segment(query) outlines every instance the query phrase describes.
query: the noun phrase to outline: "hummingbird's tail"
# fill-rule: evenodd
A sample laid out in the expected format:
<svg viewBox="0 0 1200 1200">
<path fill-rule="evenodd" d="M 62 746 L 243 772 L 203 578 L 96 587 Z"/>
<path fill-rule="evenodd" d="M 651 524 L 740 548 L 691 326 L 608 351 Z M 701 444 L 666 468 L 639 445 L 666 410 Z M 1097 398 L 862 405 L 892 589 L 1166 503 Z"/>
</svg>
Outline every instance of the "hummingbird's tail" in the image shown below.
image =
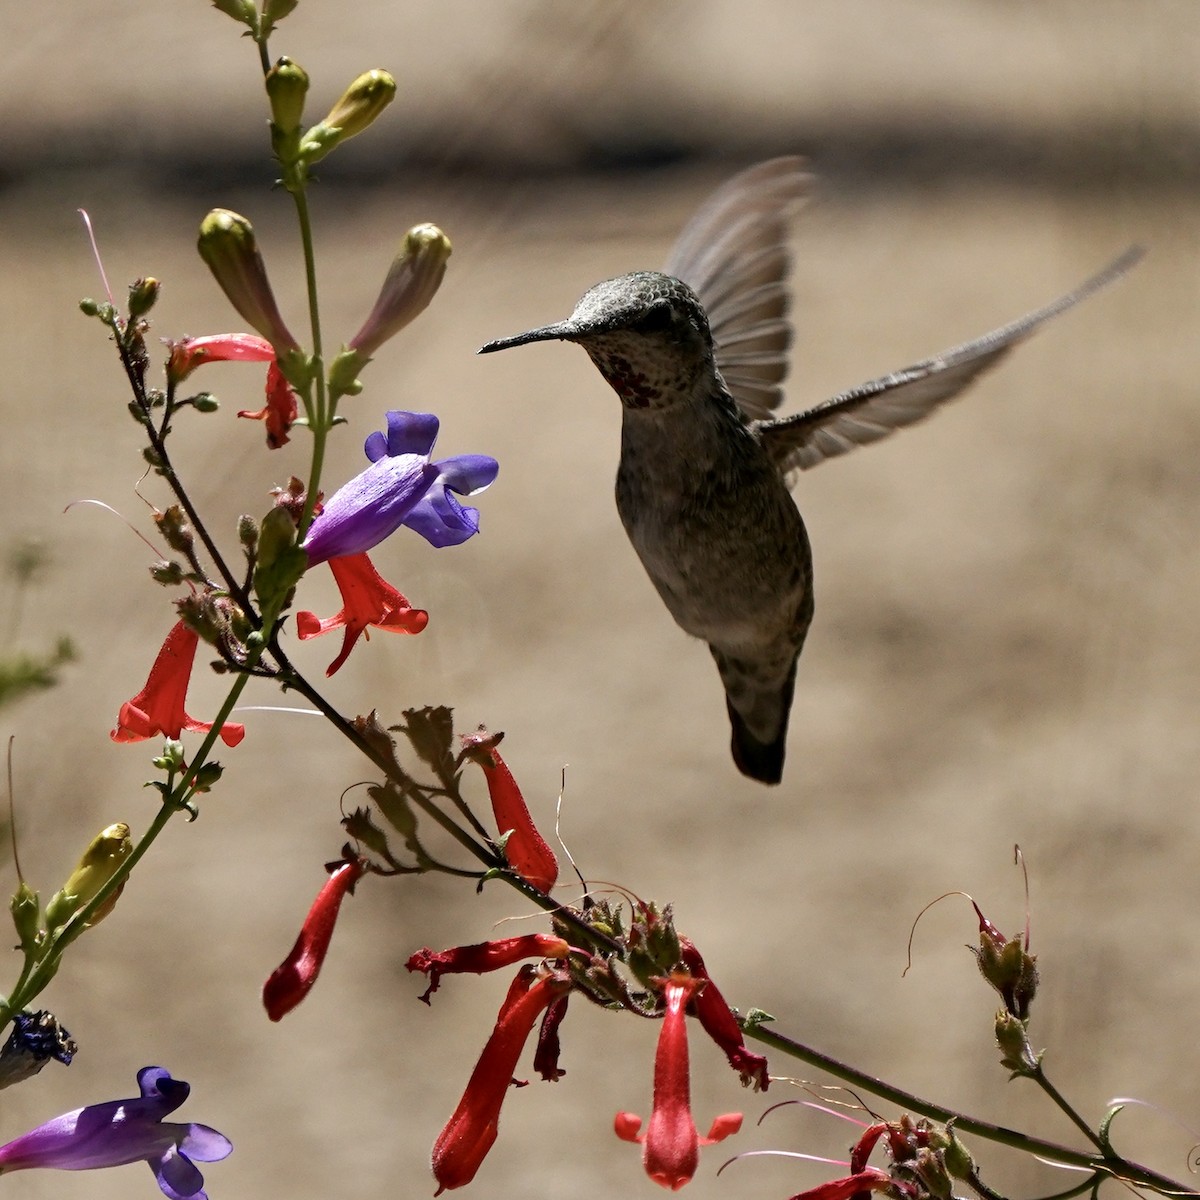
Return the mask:
<svg viewBox="0 0 1200 1200">
<path fill-rule="evenodd" d="M 731 725 L 731 753 L 736 766 L 744 775 L 769 785 L 780 784 L 785 758 L 788 723 L 793 696 L 798 654 L 793 656 L 781 684 L 777 674 L 772 673 L 769 680 L 764 677 L 763 664 L 749 662 L 728 656 L 709 645 L 726 689 L 727 710 Z"/>
</svg>

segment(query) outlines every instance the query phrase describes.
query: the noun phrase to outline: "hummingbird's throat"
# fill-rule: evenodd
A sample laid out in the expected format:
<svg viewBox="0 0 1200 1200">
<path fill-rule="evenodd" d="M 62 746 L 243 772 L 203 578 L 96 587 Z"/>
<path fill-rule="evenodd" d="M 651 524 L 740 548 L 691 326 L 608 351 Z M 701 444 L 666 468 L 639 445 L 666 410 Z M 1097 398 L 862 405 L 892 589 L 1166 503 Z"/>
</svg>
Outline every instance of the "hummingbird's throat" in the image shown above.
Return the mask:
<svg viewBox="0 0 1200 1200">
<path fill-rule="evenodd" d="M 595 365 L 626 406 L 634 408 L 653 408 L 661 398 L 661 389 L 651 383 L 645 373 L 637 371 L 629 359 L 620 353 L 605 348 L 588 346 L 587 350 Z"/>
</svg>

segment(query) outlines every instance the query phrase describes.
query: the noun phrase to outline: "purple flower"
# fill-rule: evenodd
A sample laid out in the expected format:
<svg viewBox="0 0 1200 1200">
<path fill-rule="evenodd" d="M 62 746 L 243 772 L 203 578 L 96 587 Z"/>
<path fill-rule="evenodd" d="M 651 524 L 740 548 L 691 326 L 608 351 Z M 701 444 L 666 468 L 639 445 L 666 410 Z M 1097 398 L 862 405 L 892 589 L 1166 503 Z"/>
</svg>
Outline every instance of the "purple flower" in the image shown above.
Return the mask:
<svg viewBox="0 0 1200 1200">
<path fill-rule="evenodd" d="M 173 1079 L 165 1068 L 149 1066 L 137 1073 L 142 1096 L 90 1105 L 59 1116 L 0 1147 L 0 1174 L 27 1168 L 78 1170 L 112 1167 L 143 1160 L 149 1164 L 163 1193 L 172 1200 L 206 1200 L 201 1173 L 192 1160 L 211 1163 L 225 1158 L 234 1148 L 227 1138 L 209 1126 L 193 1123 L 168 1123 L 161 1119 L 184 1103 L 191 1089 L 186 1082 Z"/>
<path fill-rule="evenodd" d="M 497 476 L 498 464 L 491 456 L 461 455 L 431 463 L 429 458 L 440 425 L 437 417 L 431 414 L 391 411 L 387 413 L 388 433 L 374 432 L 365 440 L 364 449 L 372 464 L 332 495 L 311 526 L 303 546 L 311 566 L 327 560 L 368 551 L 404 524 L 438 548 L 462 543 L 478 531 L 478 510 L 459 503 L 451 493 L 470 495 L 489 486 Z"/>
</svg>

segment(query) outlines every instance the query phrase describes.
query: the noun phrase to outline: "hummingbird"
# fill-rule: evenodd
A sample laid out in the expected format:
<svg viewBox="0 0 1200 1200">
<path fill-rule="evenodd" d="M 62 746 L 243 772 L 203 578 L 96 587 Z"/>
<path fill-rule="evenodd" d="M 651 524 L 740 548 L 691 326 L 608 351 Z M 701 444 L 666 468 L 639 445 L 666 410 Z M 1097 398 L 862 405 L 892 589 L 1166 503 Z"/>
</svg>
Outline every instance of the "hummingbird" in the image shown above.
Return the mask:
<svg viewBox="0 0 1200 1200">
<path fill-rule="evenodd" d="M 742 774 L 766 784 L 780 783 L 799 655 L 814 613 L 811 549 L 790 487 L 798 473 L 920 420 L 963 391 L 1036 329 L 1124 274 L 1144 253 L 1135 245 L 1075 290 L 973 340 L 834 396 L 796 415 L 776 418 L 791 342 L 788 235 L 791 215 L 809 195 L 811 180 L 800 157 L 780 157 L 757 164 L 730 179 L 703 203 L 678 238 L 663 271 L 637 271 L 598 283 L 584 294 L 568 319 L 484 344 L 480 354 L 552 339 L 581 345 L 622 403 L 620 454 L 615 487 L 617 511 L 634 549 L 670 614 L 685 632 L 707 643 L 724 686 L 734 762 Z"/>
</svg>

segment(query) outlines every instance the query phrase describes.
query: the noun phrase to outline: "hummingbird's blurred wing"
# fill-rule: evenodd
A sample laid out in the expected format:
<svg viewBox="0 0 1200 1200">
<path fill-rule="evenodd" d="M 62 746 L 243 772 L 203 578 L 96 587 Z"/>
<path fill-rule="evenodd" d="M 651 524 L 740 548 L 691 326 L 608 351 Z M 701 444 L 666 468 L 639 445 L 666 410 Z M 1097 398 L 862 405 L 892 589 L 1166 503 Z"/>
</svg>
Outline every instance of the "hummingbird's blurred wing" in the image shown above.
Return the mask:
<svg viewBox="0 0 1200 1200">
<path fill-rule="evenodd" d="M 1018 344 L 1045 323 L 1120 277 L 1141 259 L 1145 251 L 1134 245 L 1079 287 L 1048 304 L 978 338 L 899 371 L 856 387 L 797 415 L 779 420 L 755 422 L 753 426 L 765 449 L 783 473 L 807 469 L 827 459 L 886 437 L 900 428 L 924 419 L 942 404 L 954 398 Z"/>
<path fill-rule="evenodd" d="M 806 197 L 811 180 L 800 157 L 781 157 L 757 164 L 728 180 L 704 202 L 679 236 L 664 271 L 688 284 L 696 293 L 709 317 L 717 368 L 748 420 L 768 418 L 783 398 L 780 384 L 787 372 L 792 330 L 787 318 L 790 257 L 786 245 L 790 215 Z"/>
</svg>

